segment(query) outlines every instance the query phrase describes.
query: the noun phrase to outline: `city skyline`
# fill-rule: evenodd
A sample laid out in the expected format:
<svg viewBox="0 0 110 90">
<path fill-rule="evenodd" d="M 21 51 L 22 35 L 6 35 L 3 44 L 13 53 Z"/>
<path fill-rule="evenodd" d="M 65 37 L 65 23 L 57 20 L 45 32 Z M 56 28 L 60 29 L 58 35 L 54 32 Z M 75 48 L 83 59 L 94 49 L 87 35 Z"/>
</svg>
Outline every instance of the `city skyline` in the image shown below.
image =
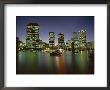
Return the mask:
<svg viewBox="0 0 110 90">
<path fill-rule="evenodd" d="M 60 32 L 64 33 L 64 41 L 66 42 L 67 40 L 71 40 L 72 34 L 73 32 L 77 32 L 81 30 L 82 28 L 86 30 L 87 34 L 87 41 L 94 41 L 94 17 L 92 16 L 17 16 L 16 19 L 17 35 L 21 41 L 26 42 L 25 40 L 26 38 L 26 28 L 27 24 L 31 22 L 34 23 L 38 23 L 40 27 L 39 32 L 39 36 L 41 40 L 47 43 L 49 43 L 49 32 L 54 32 L 55 34 L 55 44 L 58 44 L 58 35 Z"/>
<path fill-rule="evenodd" d="M 94 26 L 94 17 L 92 16 L 17 16 L 16 19 L 16 31 L 17 29 L 16 36 L 16 74 L 94 74 Z"/>
</svg>

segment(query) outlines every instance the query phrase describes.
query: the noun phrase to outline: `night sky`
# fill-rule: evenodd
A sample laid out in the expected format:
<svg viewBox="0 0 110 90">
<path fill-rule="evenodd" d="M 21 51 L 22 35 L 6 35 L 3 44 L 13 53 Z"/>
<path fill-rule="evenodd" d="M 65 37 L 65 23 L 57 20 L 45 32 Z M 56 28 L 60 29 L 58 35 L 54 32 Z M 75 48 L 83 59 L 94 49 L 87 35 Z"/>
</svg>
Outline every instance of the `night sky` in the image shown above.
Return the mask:
<svg viewBox="0 0 110 90">
<path fill-rule="evenodd" d="M 26 25 L 29 23 L 38 23 L 40 27 L 39 34 L 41 40 L 43 40 L 43 41 L 48 43 L 49 41 L 49 32 L 54 32 L 55 34 L 55 41 L 57 44 L 58 38 L 58 33 L 63 32 L 61 33 L 65 33 L 64 34 L 65 41 L 70 40 L 72 36 L 72 32 L 76 31 L 77 32 L 83 28 L 86 29 L 87 33 L 87 41 L 94 41 L 94 16 L 16 16 L 16 20 L 17 38 L 18 36 L 20 40 L 24 42 L 25 42 L 26 32 Z"/>
</svg>

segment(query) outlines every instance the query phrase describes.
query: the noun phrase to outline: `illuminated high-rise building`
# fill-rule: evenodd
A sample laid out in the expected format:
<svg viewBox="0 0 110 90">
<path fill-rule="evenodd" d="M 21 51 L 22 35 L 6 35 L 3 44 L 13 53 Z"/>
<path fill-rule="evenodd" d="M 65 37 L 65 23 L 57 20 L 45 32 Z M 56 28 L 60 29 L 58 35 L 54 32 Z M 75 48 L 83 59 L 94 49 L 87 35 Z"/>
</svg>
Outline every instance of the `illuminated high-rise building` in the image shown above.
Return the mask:
<svg viewBox="0 0 110 90">
<path fill-rule="evenodd" d="M 87 49 L 89 50 L 93 50 L 94 48 L 94 42 L 93 41 L 91 42 L 87 42 Z"/>
<path fill-rule="evenodd" d="M 79 47 L 79 42 L 78 33 L 77 32 L 73 32 L 72 35 L 72 45 L 73 43 L 72 47 L 77 48 Z"/>
<path fill-rule="evenodd" d="M 26 33 L 27 31 L 26 40 L 26 47 L 29 49 L 38 49 L 39 47 L 39 25 L 36 23 L 29 23 L 27 26 L 27 28 Z"/>
<path fill-rule="evenodd" d="M 79 46 L 81 49 L 85 49 L 86 47 L 86 30 L 83 30 L 83 29 L 79 31 Z"/>
<path fill-rule="evenodd" d="M 64 38 L 64 34 L 63 33 L 59 33 L 58 36 L 58 47 L 64 49 L 65 47 Z"/>
<path fill-rule="evenodd" d="M 71 40 L 67 40 L 69 41 L 66 41 L 65 45 L 67 47 L 65 49 L 67 50 L 71 50 L 72 46 L 72 44 Z"/>
<path fill-rule="evenodd" d="M 55 44 L 55 37 L 54 32 L 49 32 L 49 47 L 52 48 L 53 48 L 53 47 Z"/>
</svg>

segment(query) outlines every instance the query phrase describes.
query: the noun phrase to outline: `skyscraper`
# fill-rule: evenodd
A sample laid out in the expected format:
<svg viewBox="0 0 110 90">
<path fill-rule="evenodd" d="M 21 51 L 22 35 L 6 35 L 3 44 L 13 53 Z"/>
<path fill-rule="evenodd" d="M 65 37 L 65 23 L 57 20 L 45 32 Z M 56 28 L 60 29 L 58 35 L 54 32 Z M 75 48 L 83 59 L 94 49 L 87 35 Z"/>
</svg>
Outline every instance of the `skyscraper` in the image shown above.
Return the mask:
<svg viewBox="0 0 110 90">
<path fill-rule="evenodd" d="M 64 49 L 65 47 L 64 38 L 64 34 L 63 33 L 59 33 L 58 36 L 58 48 L 60 48 Z"/>
<path fill-rule="evenodd" d="M 27 26 L 27 30 L 26 33 L 27 31 L 26 40 L 26 45 L 27 49 L 38 49 L 39 47 L 39 25 L 36 23 L 29 23 Z"/>
<path fill-rule="evenodd" d="M 72 35 L 72 40 L 74 47 L 74 48 L 78 48 L 79 46 L 79 42 L 78 33 L 77 32 L 73 32 Z"/>
<path fill-rule="evenodd" d="M 79 31 L 79 46 L 81 50 L 86 48 L 86 30 L 83 30 L 83 29 Z"/>
<path fill-rule="evenodd" d="M 72 46 L 72 44 L 71 40 L 67 40 L 69 41 L 66 41 L 65 45 L 67 47 L 65 49 L 67 50 L 71 50 Z"/>
<path fill-rule="evenodd" d="M 93 50 L 94 48 L 94 42 L 93 41 L 91 42 L 87 42 L 87 49 L 89 50 Z"/>
<path fill-rule="evenodd" d="M 52 49 L 54 47 L 55 43 L 55 37 L 54 32 L 49 32 L 49 47 Z"/>
</svg>

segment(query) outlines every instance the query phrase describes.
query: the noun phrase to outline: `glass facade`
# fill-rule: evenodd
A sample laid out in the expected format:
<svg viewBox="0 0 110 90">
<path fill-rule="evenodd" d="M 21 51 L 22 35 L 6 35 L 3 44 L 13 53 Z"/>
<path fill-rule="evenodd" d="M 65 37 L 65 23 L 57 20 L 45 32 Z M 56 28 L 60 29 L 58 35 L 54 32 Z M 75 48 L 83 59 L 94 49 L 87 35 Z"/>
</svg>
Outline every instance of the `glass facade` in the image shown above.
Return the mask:
<svg viewBox="0 0 110 90">
<path fill-rule="evenodd" d="M 64 38 L 64 34 L 63 33 L 59 33 L 58 36 L 58 47 L 64 49 L 65 47 Z"/>
<path fill-rule="evenodd" d="M 29 23 L 27 26 L 27 30 L 26 41 L 26 45 L 27 49 L 35 49 L 39 48 L 39 25 L 36 23 Z"/>
<path fill-rule="evenodd" d="M 51 49 L 54 45 L 55 47 L 55 37 L 54 32 L 49 32 L 49 46 Z"/>
</svg>

